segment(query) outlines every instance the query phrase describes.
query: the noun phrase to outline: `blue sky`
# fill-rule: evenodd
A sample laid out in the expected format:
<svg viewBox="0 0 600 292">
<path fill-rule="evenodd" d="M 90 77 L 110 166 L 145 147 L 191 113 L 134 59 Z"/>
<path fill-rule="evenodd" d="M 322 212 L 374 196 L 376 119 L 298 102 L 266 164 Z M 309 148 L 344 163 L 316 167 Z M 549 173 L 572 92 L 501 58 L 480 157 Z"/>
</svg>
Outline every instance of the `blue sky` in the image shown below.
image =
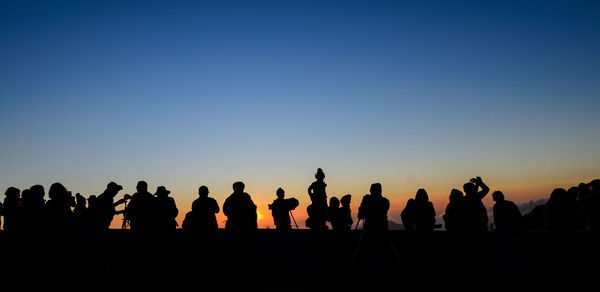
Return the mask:
<svg viewBox="0 0 600 292">
<path fill-rule="evenodd" d="M 243 180 L 262 202 L 270 201 L 280 185 L 307 201 L 305 190 L 318 166 L 326 170 L 330 193 L 362 195 L 372 182 L 380 181 L 400 206 L 422 186 L 444 203 L 450 190 L 477 174 L 489 178 L 492 188 L 513 190 L 514 196 L 523 201 L 546 194 L 551 188 L 596 178 L 600 170 L 598 126 L 600 122 L 600 4 L 591 1 L 214 1 L 3 1 L 0 5 L 0 134 L 4 141 L 0 155 L 0 188 L 14 185 L 23 189 L 33 184 L 60 181 L 75 192 L 98 195 L 109 180 L 118 180 L 130 193 L 139 179 L 147 179 L 152 187 L 166 185 L 186 210 L 199 185 L 206 184 L 222 203 L 235 180 Z"/>
</svg>

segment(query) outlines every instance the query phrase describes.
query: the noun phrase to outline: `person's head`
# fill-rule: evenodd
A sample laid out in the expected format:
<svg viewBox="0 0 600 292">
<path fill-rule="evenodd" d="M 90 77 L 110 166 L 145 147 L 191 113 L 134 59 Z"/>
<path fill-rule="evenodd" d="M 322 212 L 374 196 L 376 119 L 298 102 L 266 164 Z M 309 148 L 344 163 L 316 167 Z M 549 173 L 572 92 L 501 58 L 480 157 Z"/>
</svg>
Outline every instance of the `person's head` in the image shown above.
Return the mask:
<svg viewBox="0 0 600 292">
<path fill-rule="evenodd" d="M 245 186 L 243 182 L 239 181 L 234 183 L 233 184 L 233 189 L 235 193 L 243 193 L 245 188 Z"/>
<path fill-rule="evenodd" d="M 136 186 L 136 190 L 139 192 L 147 192 L 148 186 L 148 184 L 144 181 L 139 181 Z"/>
<path fill-rule="evenodd" d="M 32 198 L 38 201 L 42 201 L 44 200 L 45 192 L 44 187 L 41 185 L 35 185 L 30 187 L 30 191 Z"/>
<path fill-rule="evenodd" d="M 580 183 L 577 188 L 578 188 L 579 195 L 582 196 L 588 193 L 590 190 L 591 185 L 584 183 Z"/>
<path fill-rule="evenodd" d="M 501 191 L 496 191 L 492 193 L 492 197 L 495 202 L 499 202 L 504 201 L 505 197 Z"/>
<path fill-rule="evenodd" d="M 567 199 L 568 195 L 567 191 L 563 188 L 555 188 L 550 195 L 549 201 L 555 202 L 563 202 Z"/>
<path fill-rule="evenodd" d="M 579 188 L 574 186 L 572 187 L 570 187 L 567 191 L 568 195 L 570 200 L 574 200 L 575 202 L 579 196 Z"/>
<path fill-rule="evenodd" d="M 416 201 L 421 202 L 428 202 L 429 200 L 428 195 L 425 189 L 419 189 L 416 194 L 415 199 Z"/>
<path fill-rule="evenodd" d="M 380 196 L 382 195 L 382 187 L 380 183 L 373 183 L 370 188 L 370 191 L 371 195 Z"/>
<path fill-rule="evenodd" d="M 8 198 L 13 199 L 17 199 L 19 198 L 21 193 L 20 190 L 14 187 L 9 187 L 5 192 L 5 196 Z"/>
<path fill-rule="evenodd" d="M 344 196 L 343 196 L 340 201 L 342 206 L 347 207 L 349 207 L 351 203 L 351 196 L 352 195 L 348 194 Z"/>
<path fill-rule="evenodd" d="M 330 198 L 329 207 L 332 208 L 339 208 L 340 204 L 340 200 L 336 197 L 332 197 Z"/>
<path fill-rule="evenodd" d="M 167 197 L 170 193 L 170 191 L 165 188 L 167 187 L 163 186 L 158 186 L 155 195 L 158 197 Z"/>
<path fill-rule="evenodd" d="M 86 205 L 86 201 L 85 197 L 83 197 L 80 193 L 76 193 L 75 197 L 76 199 L 76 205 L 85 207 Z"/>
<path fill-rule="evenodd" d="M 478 192 L 477 191 L 478 187 L 473 183 L 472 182 L 468 182 L 463 185 L 463 189 L 466 196 L 469 196 L 474 194 Z"/>
<path fill-rule="evenodd" d="M 460 200 L 464 197 L 463 193 L 459 190 L 457 189 L 452 189 L 450 194 L 449 197 L 449 201 L 452 202 L 456 202 Z"/>
<path fill-rule="evenodd" d="M 589 185 L 589 189 L 593 192 L 600 192 L 600 179 L 595 179 L 591 181 Z"/>
<path fill-rule="evenodd" d="M 199 196 L 202 197 L 208 197 L 209 191 L 208 187 L 207 187 L 203 185 L 199 187 L 198 192 Z"/>
<path fill-rule="evenodd" d="M 67 201 L 69 198 L 69 194 L 67 190 L 62 184 L 57 182 L 57 183 L 52 184 L 49 190 L 49 198 L 52 200 L 63 200 Z"/>
<path fill-rule="evenodd" d="M 281 188 L 278 188 L 276 192 L 277 198 L 283 199 L 285 195 L 285 191 Z"/>
<path fill-rule="evenodd" d="M 96 202 L 97 198 L 95 195 L 91 195 L 91 197 L 90 195 L 87 201 L 88 201 L 88 206 L 91 210 L 92 209 Z"/>
<path fill-rule="evenodd" d="M 21 193 L 21 197 L 24 203 L 25 202 L 29 202 L 31 199 L 31 191 L 28 189 L 24 189 Z"/>
<path fill-rule="evenodd" d="M 114 197 L 119 191 L 123 189 L 123 187 L 114 182 L 111 182 L 107 184 L 107 192 L 110 194 Z"/>
<path fill-rule="evenodd" d="M 315 173 L 315 178 L 319 181 L 320 181 L 324 180 L 325 176 L 325 175 L 322 169 L 320 168 L 318 168 L 316 174 Z"/>
</svg>

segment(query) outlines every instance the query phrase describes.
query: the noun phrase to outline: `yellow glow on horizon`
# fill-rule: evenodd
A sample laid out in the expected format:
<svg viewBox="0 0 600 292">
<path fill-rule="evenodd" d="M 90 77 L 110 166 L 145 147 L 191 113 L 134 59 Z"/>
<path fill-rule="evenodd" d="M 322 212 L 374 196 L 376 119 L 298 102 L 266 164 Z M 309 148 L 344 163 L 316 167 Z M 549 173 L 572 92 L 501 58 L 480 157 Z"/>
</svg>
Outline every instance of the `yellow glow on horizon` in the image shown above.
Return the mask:
<svg viewBox="0 0 600 292">
<path fill-rule="evenodd" d="M 258 210 L 257 211 L 257 219 L 260 220 L 264 219 L 265 218 L 263 214 Z"/>
</svg>

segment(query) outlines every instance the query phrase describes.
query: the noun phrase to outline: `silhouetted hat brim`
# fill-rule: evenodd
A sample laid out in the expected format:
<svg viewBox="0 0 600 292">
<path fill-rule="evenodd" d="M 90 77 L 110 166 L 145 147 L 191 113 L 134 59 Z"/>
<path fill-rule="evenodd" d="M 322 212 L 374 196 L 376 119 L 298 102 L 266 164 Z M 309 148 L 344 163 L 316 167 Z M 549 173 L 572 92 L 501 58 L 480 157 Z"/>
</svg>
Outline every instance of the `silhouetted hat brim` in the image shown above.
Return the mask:
<svg viewBox="0 0 600 292">
<path fill-rule="evenodd" d="M 113 189 L 122 190 L 123 188 L 122 186 L 117 184 L 118 183 L 112 182 L 110 182 L 107 186 L 108 189 Z"/>
<path fill-rule="evenodd" d="M 167 194 L 167 195 L 171 193 L 171 192 L 164 187 L 159 187 L 157 190 L 157 194 Z"/>
</svg>

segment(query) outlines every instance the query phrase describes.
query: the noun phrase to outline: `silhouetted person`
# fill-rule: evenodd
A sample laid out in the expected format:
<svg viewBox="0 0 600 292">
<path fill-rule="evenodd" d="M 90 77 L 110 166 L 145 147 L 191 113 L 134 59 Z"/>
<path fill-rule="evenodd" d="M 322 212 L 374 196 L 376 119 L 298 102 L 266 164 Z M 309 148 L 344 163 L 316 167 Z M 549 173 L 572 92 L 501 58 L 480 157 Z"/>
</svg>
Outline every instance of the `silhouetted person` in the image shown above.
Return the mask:
<svg viewBox="0 0 600 292">
<path fill-rule="evenodd" d="M 530 231 L 543 231 L 547 230 L 546 209 L 546 205 L 538 205 L 532 209 L 529 213 L 523 216 L 523 219 L 525 230 Z"/>
<path fill-rule="evenodd" d="M 593 179 L 589 184 L 589 200 L 587 203 L 590 207 L 587 216 L 589 224 L 589 231 L 596 233 L 600 230 L 600 179 Z"/>
<path fill-rule="evenodd" d="M 429 199 L 425 189 L 419 189 L 416 194 L 415 199 L 409 199 L 405 208 L 400 215 L 406 230 L 429 231 L 433 231 L 435 220 L 435 211 L 433 206 Z"/>
<path fill-rule="evenodd" d="M 223 211 L 227 218 L 226 229 L 237 231 L 248 231 L 257 229 L 257 218 L 256 207 L 249 194 L 244 192 L 245 185 L 241 182 L 235 182 L 233 185 L 234 192 L 226 199 L 223 205 Z"/>
<path fill-rule="evenodd" d="M 148 186 L 145 181 L 138 181 L 136 188 L 137 192 L 132 197 L 126 209 L 126 217 L 130 224 L 132 230 L 142 231 L 145 232 L 150 231 L 154 228 L 155 202 L 155 197 L 147 191 Z"/>
<path fill-rule="evenodd" d="M 590 191 L 590 186 L 585 183 L 581 183 L 576 187 L 572 187 L 567 191 L 572 194 L 577 196 L 576 203 L 576 230 L 581 231 L 585 231 L 590 229 L 591 208 Z"/>
<path fill-rule="evenodd" d="M 522 217 L 520 212 L 516 204 L 511 201 L 505 200 L 504 194 L 500 191 L 496 191 L 492 193 L 492 197 L 495 202 L 493 209 L 493 213 L 495 229 L 497 231 L 504 232 L 508 232 L 523 231 L 523 226 Z"/>
<path fill-rule="evenodd" d="M 110 226 L 115 214 L 117 215 L 116 206 L 125 202 L 125 198 L 115 203 L 114 200 L 115 196 L 123 189 L 123 187 L 114 182 L 109 182 L 104 192 L 96 197 L 94 203 L 90 203 L 89 207 L 91 211 L 91 220 L 92 228 L 97 231 L 108 230 Z"/>
<path fill-rule="evenodd" d="M 3 226 L 4 230 L 10 231 L 21 230 L 23 222 L 23 213 L 21 197 L 21 191 L 14 187 L 9 187 L 5 192 L 5 197 L 2 210 L 2 214 L 4 217 L 4 224 Z"/>
<path fill-rule="evenodd" d="M 464 196 L 462 192 L 456 189 L 452 189 L 449 198 L 449 202 L 445 209 L 445 213 L 443 217 L 445 224 L 445 229 L 450 232 L 457 231 L 462 231 L 464 228 L 463 202 Z"/>
<path fill-rule="evenodd" d="M 389 200 L 382 196 L 382 186 L 378 183 L 373 183 L 370 188 L 370 193 L 364 196 L 358 210 L 358 218 L 364 220 L 363 225 L 363 233 L 353 260 L 354 263 L 361 264 L 368 264 L 369 261 L 375 260 L 375 262 L 384 262 L 383 265 L 388 266 L 390 265 L 395 266 L 400 264 L 399 258 L 391 242 L 388 232 L 388 222 L 387 215 L 390 205 Z"/>
<path fill-rule="evenodd" d="M 163 186 L 159 186 L 155 194 L 155 203 L 156 228 L 160 231 L 164 231 L 175 230 L 178 225 L 176 219 L 178 212 L 175 201 L 172 197 L 169 197 L 170 191 Z"/>
<path fill-rule="evenodd" d="M 86 228 L 88 227 L 89 219 L 89 211 L 87 207 L 87 200 L 80 193 L 76 193 L 75 198 L 75 206 L 73 210 L 73 214 L 75 222 L 80 229 Z"/>
<path fill-rule="evenodd" d="M 546 218 L 549 231 L 558 231 L 562 232 L 575 230 L 575 209 L 570 197 L 566 190 L 562 188 L 558 188 L 553 190 L 547 203 L 546 204 Z"/>
<path fill-rule="evenodd" d="M 374 231 L 388 231 L 388 226 L 387 213 L 390 206 L 389 200 L 383 197 L 381 184 L 376 183 L 371 185 L 370 192 L 371 193 L 364 196 L 358 211 L 358 218 L 364 220 L 363 227 L 365 231 L 373 230 Z"/>
<path fill-rule="evenodd" d="M 48 191 L 49 199 L 46 205 L 46 214 L 48 222 L 48 226 L 51 230 L 68 232 L 73 231 L 75 226 L 74 223 L 73 213 L 71 209 L 74 200 L 69 191 L 60 183 L 53 183 Z"/>
<path fill-rule="evenodd" d="M 213 231 L 218 229 L 218 223 L 215 215 L 220 211 L 219 205 L 215 199 L 208 197 L 209 189 L 205 186 L 201 186 L 198 190 L 199 197 L 192 203 L 191 211 L 186 214 L 184 221 L 182 225 L 183 229 L 187 231 L 197 232 L 200 231 Z"/>
<path fill-rule="evenodd" d="M 413 214 L 414 204 L 415 202 L 413 198 L 409 198 L 407 201 L 405 208 L 402 210 L 401 214 L 401 218 L 404 229 L 410 231 L 414 231 L 415 223 Z"/>
<path fill-rule="evenodd" d="M 308 193 L 311 200 L 311 204 L 307 208 L 308 217 L 309 217 L 306 221 L 306 226 L 314 230 L 324 230 L 328 229 L 326 224 L 327 216 L 327 195 L 325 190 L 327 185 L 324 181 L 325 175 L 322 169 L 318 168 L 315 175 L 316 181 L 311 184 L 308 189 Z"/>
<path fill-rule="evenodd" d="M 341 229 L 341 225 L 339 221 L 339 214 L 340 202 L 338 198 L 336 197 L 331 197 L 327 211 L 327 220 L 331 225 L 333 230 L 339 230 Z"/>
<path fill-rule="evenodd" d="M 434 207 L 432 203 L 429 199 L 427 192 L 423 189 L 419 189 L 416 194 L 415 198 L 415 202 L 413 212 L 415 223 L 415 231 L 433 231 L 435 222 L 436 222 L 435 216 L 436 216 Z"/>
<path fill-rule="evenodd" d="M 45 198 L 44 200 L 45 192 L 43 185 L 35 185 L 29 188 L 29 192 L 23 195 L 22 202 L 23 200 L 23 211 L 24 229 L 35 232 L 40 231 L 46 227 L 45 216 Z"/>
<path fill-rule="evenodd" d="M 339 210 L 339 217 L 338 221 L 340 225 L 341 230 L 345 230 L 347 231 L 351 230 L 351 229 L 353 222 L 350 205 L 351 203 L 351 196 L 352 195 L 348 194 L 344 196 L 343 196 L 340 201 L 341 202 L 341 206 Z"/>
<path fill-rule="evenodd" d="M 463 201 L 464 205 L 463 204 L 464 222 L 465 230 L 471 232 L 484 232 L 488 231 L 488 219 L 487 210 L 482 201 L 489 191 L 489 188 L 485 185 L 480 177 L 477 177 L 470 180 L 470 182 L 464 184 L 463 187 L 465 194 Z M 482 191 L 478 191 L 480 187 Z"/>
<path fill-rule="evenodd" d="M 276 199 L 268 206 L 272 213 L 273 219 L 277 230 L 291 230 L 291 225 L 290 212 L 296 208 L 299 204 L 298 200 L 294 198 L 285 199 L 285 192 L 282 188 L 278 188 L 276 192 L 277 199 Z"/>
</svg>

